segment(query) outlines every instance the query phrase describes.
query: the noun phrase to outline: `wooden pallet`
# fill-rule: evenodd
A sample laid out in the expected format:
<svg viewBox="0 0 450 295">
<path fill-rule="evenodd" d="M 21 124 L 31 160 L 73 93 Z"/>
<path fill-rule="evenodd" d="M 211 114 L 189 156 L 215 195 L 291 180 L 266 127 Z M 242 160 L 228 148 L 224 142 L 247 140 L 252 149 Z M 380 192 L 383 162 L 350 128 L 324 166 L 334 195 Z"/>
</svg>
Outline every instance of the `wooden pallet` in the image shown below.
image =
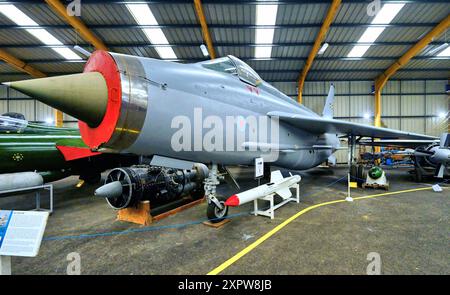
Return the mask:
<svg viewBox="0 0 450 295">
<path fill-rule="evenodd" d="M 152 219 L 153 221 L 157 221 L 167 217 L 178 213 L 185 210 L 202 203 L 205 201 L 205 197 L 201 199 L 195 200 L 191 202 L 176 208 L 166 212 L 160 214 L 153 217 Z"/>
<path fill-rule="evenodd" d="M 143 201 L 138 204 L 137 207 L 132 207 L 119 210 L 117 214 L 117 221 L 122 221 L 129 222 L 146 226 L 152 223 L 152 217 L 150 214 L 150 202 L 148 201 Z"/>
<path fill-rule="evenodd" d="M 209 227 L 216 228 L 216 229 L 221 227 L 230 222 L 232 220 L 228 219 L 225 219 L 221 221 L 216 223 L 210 222 L 212 221 L 207 221 L 203 222 L 203 224 Z"/>
<path fill-rule="evenodd" d="M 173 215 L 204 202 L 206 198 L 201 198 L 203 199 L 193 200 L 193 201 L 173 209 L 155 216 L 151 216 L 151 206 L 149 201 L 144 201 L 139 203 L 137 207 L 128 208 L 119 210 L 117 216 L 117 221 L 122 221 L 129 222 L 142 225 L 147 226 L 154 222 L 158 221 L 169 216 Z"/>
</svg>

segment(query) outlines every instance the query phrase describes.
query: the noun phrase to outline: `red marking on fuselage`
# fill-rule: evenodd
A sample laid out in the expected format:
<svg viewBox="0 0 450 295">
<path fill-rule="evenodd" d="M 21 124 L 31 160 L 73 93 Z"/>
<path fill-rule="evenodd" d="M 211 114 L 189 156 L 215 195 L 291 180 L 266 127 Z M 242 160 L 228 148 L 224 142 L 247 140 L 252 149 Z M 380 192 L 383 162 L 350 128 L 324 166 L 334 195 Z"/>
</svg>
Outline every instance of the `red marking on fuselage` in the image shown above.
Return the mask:
<svg viewBox="0 0 450 295">
<path fill-rule="evenodd" d="M 65 146 L 59 146 L 57 145 L 58 150 L 61 152 L 64 157 L 66 161 L 70 161 L 83 158 L 99 155 L 102 153 L 98 152 L 93 152 L 88 148 L 75 147 Z"/>
<path fill-rule="evenodd" d="M 105 114 L 100 124 L 96 127 L 91 127 L 84 122 L 79 121 L 79 126 L 81 135 L 85 144 L 92 148 L 97 148 L 102 144 L 107 143 L 111 138 L 113 134 L 120 115 L 122 92 L 120 73 L 119 69 L 113 57 L 106 51 L 99 50 L 92 53 L 84 68 L 84 72 L 98 72 L 102 74 L 105 80 L 108 91 L 108 100 Z"/>
<path fill-rule="evenodd" d="M 260 92 L 258 88 L 248 85 L 246 85 L 247 90 L 248 90 L 252 93 L 254 93 L 258 95 L 260 94 Z"/>
</svg>

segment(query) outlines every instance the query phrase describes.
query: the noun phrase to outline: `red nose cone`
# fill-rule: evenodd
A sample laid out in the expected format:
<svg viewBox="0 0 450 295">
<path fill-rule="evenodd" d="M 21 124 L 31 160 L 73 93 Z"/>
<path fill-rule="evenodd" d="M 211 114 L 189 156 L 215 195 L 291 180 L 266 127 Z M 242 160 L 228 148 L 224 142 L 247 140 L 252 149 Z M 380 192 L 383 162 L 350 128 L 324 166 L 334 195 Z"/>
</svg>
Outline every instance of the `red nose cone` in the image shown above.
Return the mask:
<svg viewBox="0 0 450 295">
<path fill-rule="evenodd" d="M 238 196 L 236 195 L 232 195 L 232 196 L 228 198 L 225 202 L 225 205 L 227 206 L 236 207 L 234 206 L 239 206 L 240 202 Z"/>
</svg>

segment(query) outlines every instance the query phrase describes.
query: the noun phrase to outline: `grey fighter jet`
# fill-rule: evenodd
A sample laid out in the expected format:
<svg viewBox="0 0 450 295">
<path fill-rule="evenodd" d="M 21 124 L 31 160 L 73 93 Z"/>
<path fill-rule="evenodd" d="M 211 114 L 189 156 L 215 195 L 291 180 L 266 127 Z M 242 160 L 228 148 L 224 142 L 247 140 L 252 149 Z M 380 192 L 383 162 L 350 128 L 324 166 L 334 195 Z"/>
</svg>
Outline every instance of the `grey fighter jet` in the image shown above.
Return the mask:
<svg viewBox="0 0 450 295">
<path fill-rule="evenodd" d="M 302 170 L 314 167 L 327 160 L 339 147 L 339 135 L 348 135 L 352 143 L 363 137 L 394 139 L 435 140 L 430 136 L 342 121 L 333 119 L 334 87 L 331 88 L 322 116 L 317 114 L 285 95 L 265 81 L 248 65 L 234 56 L 229 56 L 192 64 L 184 64 L 149 58 L 112 53 L 104 51 L 96 51 L 90 56 L 83 73 L 78 74 L 6 83 L 11 87 L 79 119 L 80 132 L 85 143 L 93 150 L 102 152 L 129 153 L 152 157 L 151 165 L 188 169 L 196 162 L 210 165 L 209 175 L 204 182 L 208 206 L 208 217 L 217 221 L 225 217 L 228 212 L 223 200 L 218 197 L 215 189 L 221 175 L 218 170 L 218 165 L 253 165 L 255 158 L 263 157 L 269 164 L 295 170 Z M 132 198 L 129 190 L 114 190 L 110 198 Z"/>
</svg>

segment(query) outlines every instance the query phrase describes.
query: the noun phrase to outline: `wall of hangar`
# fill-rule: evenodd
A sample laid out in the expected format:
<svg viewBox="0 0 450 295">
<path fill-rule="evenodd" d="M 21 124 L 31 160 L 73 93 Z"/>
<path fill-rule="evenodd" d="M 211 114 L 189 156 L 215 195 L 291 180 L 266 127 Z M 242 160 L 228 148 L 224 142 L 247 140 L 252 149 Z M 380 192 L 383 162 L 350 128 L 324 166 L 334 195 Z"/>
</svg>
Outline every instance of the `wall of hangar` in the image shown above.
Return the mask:
<svg viewBox="0 0 450 295">
<path fill-rule="evenodd" d="M 447 80 L 390 80 L 384 89 L 382 97 L 382 123 L 385 127 L 438 136 L 448 128 L 449 96 L 446 92 Z M 307 81 L 305 85 L 303 98 L 305 106 L 320 114 L 331 83 L 335 85 L 336 92 L 335 111 L 335 118 L 366 124 L 372 124 L 374 111 L 374 98 L 371 92 L 373 81 Z M 27 120 L 37 122 L 50 122 L 55 118 L 53 109 L 42 103 L 4 86 L 0 86 L 0 114 L 8 112 L 16 112 L 24 114 Z M 296 99 L 297 86 L 295 82 L 274 82 L 273 85 L 286 94 Z M 72 117 L 65 114 L 64 119 L 65 126 L 76 126 L 76 120 Z M 345 151 L 339 151 L 338 161 L 346 162 Z"/>
</svg>

